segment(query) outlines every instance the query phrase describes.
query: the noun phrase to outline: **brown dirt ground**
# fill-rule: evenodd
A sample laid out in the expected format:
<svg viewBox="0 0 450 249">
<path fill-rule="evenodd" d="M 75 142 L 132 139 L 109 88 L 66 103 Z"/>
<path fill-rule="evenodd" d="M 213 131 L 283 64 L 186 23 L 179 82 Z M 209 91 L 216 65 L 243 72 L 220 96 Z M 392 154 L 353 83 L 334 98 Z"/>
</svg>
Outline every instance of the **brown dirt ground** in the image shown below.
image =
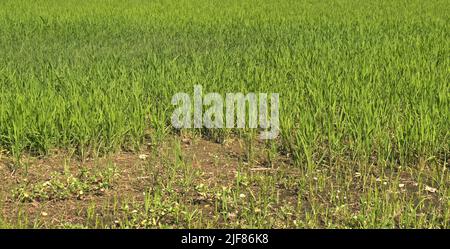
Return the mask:
<svg viewBox="0 0 450 249">
<path fill-rule="evenodd" d="M 164 166 L 166 156 L 174 150 L 171 146 L 174 140 L 180 141 L 182 154 L 192 165 L 201 172 L 201 178 L 205 185 L 215 184 L 226 185 L 233 181 L 239 165 L 247 166 L 251 164 L 251 170 L 258 171 L 269 171 L 275 169 L 277 164 L 289 164 L 289 157 L 278 156 L 272 168 L 268 168 L 269 163 L 266 154 L 262 152 L 265 144 L 256 141 L 255 156 L 252 162 L 248 162 L 243 141 L 237 138 L 230 139 L 220 144 L 203 138 L 174 136 L 157 148 L 149 145 L 142 149 L 139 153 L 121 152 L 95 159 L 80 160 L 63 151 L 55 151 L 43 157 L 24 156 L 20 161 L 28 167 L 22 167 L 15 170 L 11 170 L 12 159 L 4 155 L 0 157 L 0 177 L 2 184 L 0 191 L 0 195 L 2 206 L 0 206 L 1 216 L 6 218 L 8 222 L 16 222 L 24 212 L 28 218 L 28 222 L 33 223 L 33 219 L 38 219 L 40 223 L 50 227 L 61 223 L 84 224 L 88 207 L 93 204 L 100 206 L 110 199 L 124 197 L 138 201 L 143 199 L 143 193 L 152 187 L 152 176 L 144 169 L 149 166 L 156 170 Z M 108 164 L 108 162 L 114 164 L 118 172 L 119 177 L 115 180 L 113 188 L 105 190 L 103 193 L 86 195 L 81 198 L 69 198 L 62 200 L 57 200 L 21 202 L 12 198 L 12 190 L 22 183 L 34 183 L 48 181 L 53 173 L 62 173 L 68 170 L 75 175 L 83 168 L 92 169 L 99 166 Z M 144 160 L 138 157 L 143 154 L 149 156 Z"/>
</svg>

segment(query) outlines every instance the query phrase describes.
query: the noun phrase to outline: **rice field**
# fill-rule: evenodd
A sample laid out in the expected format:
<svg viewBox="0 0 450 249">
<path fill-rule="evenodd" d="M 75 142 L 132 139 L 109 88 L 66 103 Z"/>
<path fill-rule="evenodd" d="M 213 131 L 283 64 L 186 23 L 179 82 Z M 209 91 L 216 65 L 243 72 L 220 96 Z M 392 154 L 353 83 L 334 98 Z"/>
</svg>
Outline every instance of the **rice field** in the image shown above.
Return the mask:
<svg viewBox="0 0 450 249">
<path fill-rule="evenodd" d="M 6 183 L 0 191 L 0 227 L 72 227 L 107 228 L 152 227 L 337 228 L 450 228 L 450 83 L 450 6 L 447 0 L 378 0 L 372 1 L 338 0 L 331 1 L 291 0 L 216 1 L 210 0 L 102 0 L 82 1 L 35 0 L 2 0 L 0 7 L 0 176 Z M 201 85 L 204 92 L 280 93 L 280 135 L 276 140 L 259 141 L 256 129 L 174 129 L 171 124 L 172 96 L 179 92 L 193 93 L 194 85 Z M 75 207 L 73 212 L 63 213 L 69 207 Z M 130 185 L 139 187 L 121 188 Z"/>
</svg>

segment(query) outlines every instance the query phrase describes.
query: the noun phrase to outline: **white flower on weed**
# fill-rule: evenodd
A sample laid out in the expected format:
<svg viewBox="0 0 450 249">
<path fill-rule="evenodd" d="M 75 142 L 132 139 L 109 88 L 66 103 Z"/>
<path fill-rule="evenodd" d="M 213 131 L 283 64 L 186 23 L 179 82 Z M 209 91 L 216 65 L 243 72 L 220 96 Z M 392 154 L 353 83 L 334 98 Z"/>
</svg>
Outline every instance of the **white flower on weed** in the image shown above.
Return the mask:
<svg viewBox="0 0 450 249">
<path fill-rule="evenodd" d="M 433 193 L 437 192 L 437 189 L 426 185 L 425 187 L 425 191 L 432 193 Z"/>
<path fill-rule="evenodd" d="M 139 155 L 139 159 L 144 160 L 148 158 L 148 155 L 144 154 L 140 154 L 142 155 Z"/>
</svg>

